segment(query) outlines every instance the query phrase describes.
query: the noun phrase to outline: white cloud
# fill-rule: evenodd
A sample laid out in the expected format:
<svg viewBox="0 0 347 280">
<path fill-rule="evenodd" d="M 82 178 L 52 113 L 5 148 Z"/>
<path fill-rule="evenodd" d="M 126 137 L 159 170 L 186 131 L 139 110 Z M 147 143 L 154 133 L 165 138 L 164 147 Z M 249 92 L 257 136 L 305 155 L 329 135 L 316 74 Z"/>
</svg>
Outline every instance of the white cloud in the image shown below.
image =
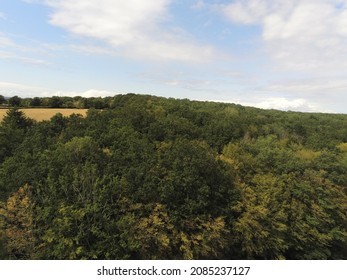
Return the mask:
<svg viewBox="0 0 347 280">
<path fill-rule="evenodd" d="M 231 4 L 222 6 L 222 10 L 225 16 L 231 21 L 242 24 L 254 24 L 262 26 L 262 36 L 264 47 L 268 54 L 273 60 L 278 68 L 284 70 L 307 71 L 326 73 L 346 73 L 347 61 L 347 0 L 295 0 L 291 1 L 283 0 L 276 1 L 264 0 L 235 0 Z"/>
<path fill-rule="evenodd" d="M 42 53 L 48 46 L 41 45 L 36 47 L 32 47 L 28 45 L 25 46 L 16 42 L 11 38 L 9 38 L 7 34 L 0 33 L 0 58 L 2 59 L 18 61 L 25 64 L 29 64 L 37 66 L 45 66 L 51 64 L 44 59 L 38 58 L 38 54 Z"/>
<path fill-rule="evenodd" d="M 91 89 L 86 90 L 82 91 L 57 91 L 41 87 L 23 84 L 7 82 L 0 82 L 0 94 L 8 97 L 12 96 L 17 95 L 21 97 L 31 97 L 35 96 L 39 97 L 60 96 L 69 96 L 74 97 L 72 96 L 93 97 L 99 97 L 113 96 L 118 93 L 105 90 Z"/>
<path fill-rule="evenodd" d="M 287 110 L 298 111 L 312 112 L 317 111 L 317 108 L 306 100 L 301 98 L 299 99 L 289 99 L 282 97 L 270 97 L 257 103 L 253 103 L 254 106 L 265 109 L 275 109 L 289 111 Z"/>
<path fill-rule="evenodd" d="M 76 96 L 89 97 L 100 97 L 113 96 L 117 94 L 117 93 L 109 91 L 104 90 L 92 89 L 88 89 L 90 90 L 80 91 L 46 91 L 42 93 L 41 92 L 41 96 L 68 96 L 72 97 Z"/>
<path fill-rule="evenodd" d="M 47 0 L 43 2 L 53 8 L 50 20 L 50 24 L 63 28 L 71 33 L 82 37 L 86 37 L 100 40 L 109 44 L 117 51 L 119 55 L 125 55 L 129 57 L 160 61 L 165 60 L 190 61 L 196 62 L 207 61 L 215 58 L 218 53 L 210 46 L 203 46 L 190 38 L 190 36 L 183 31 L 163 26 L 170 22 L 169 6 L 173 0 L 142 1 L 132 0 L 91 0 L 87 1 L 83 0 Z"/>
<path fill-rule="evenodd" d="M 50 65 L 50 63 L 44 60 L 37 58 L 26 56 L 22 56 L 17 54 L 16 52 L 5 50 L 0 49 L 0 59 L 9 60 L 13 60 L 18 61 L 25 64 L 29 64 L 35 66 L 45 66 Z M 1 43 L 1 37 L 0 39 L 0 45 Z"/>
<path fill-rule="evenodd" d="M 37 95 L 46 89 L 38 87 L 28 85 L 18 84 L 19 83 L 4 82 L 0 81 L 0 94 L 6 96 L 12 96 L 16 95 L 21 96 L 39 96 Z"/>
<path fill-rule="evenodd" d="M 50 23 L 64 28 L 75 34 L 105 40 L 110 42 L 116 46 L 126 44 L 142 37 L 141 31 L 146 31 L 155 27 L 156 23 L 164 17 L 166 12 L 166 7 L 170 2 L 166 0 L 140 2 L 135 0 L 121 1 L 106 0 L 90 1 L 78 0 L 74 1 L 58 0 L 45 1 L 55 9 L 51 17 Z"/>
<path fill-rule="evenodd" d="M 259 48 L 266 63 L 258 75 L 263 80 L 262 85 L 253 88 L 252 95 L 257 100 L 250 105 L 265 108 L 275 108 L 283 110 L 316 111 L 339 111 L 345 111 L 342 105 L 346 103 L 347 83 L 347 0 L 280 0 L 276 1 L 268 0 L 234 0 L 228 4 L 219 6 L 220 10 L 227 19 L 234 24 L 249 25 L 258 25 L 261 29 L 261 38 Z"/>
<path fill-rule="evenodd" d="M 273 109 L 288 110 L 310 112 L 345 112 L 345 108 L 347 87 L 347 81 L 342 77 L 317 77 L 311 78 L 290 79 L 279 81 L 257 86 L 252 88 L 244 89 L 237 102 L 241 104 L 258 107 L 266 109 L 275 108 Z"/>
<path fill-rule="evenodd" d="M 316 105 L 307 100 L 300 98 L 293 99 L 282 97 L 265 97 L 263 98 L 255 98 L 254 100 L 250 101 L 245 98 L 240 98 L 220 100 L 213 99 L 209 101 L 220 102 L 225 102 L 229 103 L 240 104 L 244 106 L 249 106 L 264 109 L 275 109 L 285 111 L 309 112 L 322 112 Z"/>
<path fill-rule="evenodd" d="M 263 21 L 264 17 L 275 12 L 277 12 L 285 16 L 291 8 L 296 5 L 299 0 L 294 0 L 290 1 L 286 0 L 279 0 L 275 1 L 265 0 L 237 0 L 230 3 L 231 4 L 222 5 L 221 7 L 222 11 L 227 18 L 232 21 L 237 23 L 244 24 L 257 24 Z"/>
</svg>

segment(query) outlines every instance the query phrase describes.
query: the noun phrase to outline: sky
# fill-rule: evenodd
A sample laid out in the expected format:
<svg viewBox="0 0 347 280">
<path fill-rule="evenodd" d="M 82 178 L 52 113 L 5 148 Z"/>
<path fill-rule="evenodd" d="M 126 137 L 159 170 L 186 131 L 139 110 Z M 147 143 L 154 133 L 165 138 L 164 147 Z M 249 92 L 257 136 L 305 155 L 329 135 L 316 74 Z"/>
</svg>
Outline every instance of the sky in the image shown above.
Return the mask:
<svg viewBox="0 0 347 280">
<path fill-rule="evenodd" d="M 347 113 L 347 30 L 347 0 L 128 0 L 0 0 L 0 94 L 8 97 L 16 95 L 23 97 L 44 96 L 111 96 L 122 93 L 154 94 L 158 96 L 234 103 L 262 108 L 309 112 Z"/>
</svg>

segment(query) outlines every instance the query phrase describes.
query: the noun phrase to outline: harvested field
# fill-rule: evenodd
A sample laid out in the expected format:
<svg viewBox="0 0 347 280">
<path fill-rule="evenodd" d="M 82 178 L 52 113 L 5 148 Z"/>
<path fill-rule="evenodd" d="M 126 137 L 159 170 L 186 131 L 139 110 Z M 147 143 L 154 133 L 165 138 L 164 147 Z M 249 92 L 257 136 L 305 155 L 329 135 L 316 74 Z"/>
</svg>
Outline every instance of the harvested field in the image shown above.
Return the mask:
<svg viewBox="0 0 347 280">
<path fill-rule="evenodd" d="M 24 112 L 27 117 L 34 119 L 37 121 L 48 120 L 55 115 L 55 114 L 60 113 L 64 116 L 68 116 L 74 113 L 76 114 L 80 114 L 86 117 L 87 109 L 78 109 L 70 108 L 72 109 L 56 108 L 25 108 L 23 109 L 19 109 Z M 7 109 L 0 109 L 0 122 L 6 114 Z"/>
</svg>

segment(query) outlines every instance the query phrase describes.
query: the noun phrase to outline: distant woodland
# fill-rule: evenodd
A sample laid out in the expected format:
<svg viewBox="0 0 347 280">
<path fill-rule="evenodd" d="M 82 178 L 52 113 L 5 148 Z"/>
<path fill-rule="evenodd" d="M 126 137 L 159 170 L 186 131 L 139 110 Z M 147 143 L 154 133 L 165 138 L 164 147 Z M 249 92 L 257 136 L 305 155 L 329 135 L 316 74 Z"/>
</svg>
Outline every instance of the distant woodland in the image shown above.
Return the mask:
<svg viewBox="0 0 347 280">
<path fill-rule="evenodd" d="M 129 94 L 103 98 L 62 97 L 40 98 L 0 98 L 0 105 L 9 109 L 0 124 L 0 259 L 318 259 L 347 259 L 347 115 L 288 112 L 264 110 L 232 104 L 171 99 L 142 95 Z M 86 117 L 75 114 L 68 117 L 57 114 L 48 121 L 36 121 L 25 116 L 20 107 L 89 108 Z"/>
</svg>

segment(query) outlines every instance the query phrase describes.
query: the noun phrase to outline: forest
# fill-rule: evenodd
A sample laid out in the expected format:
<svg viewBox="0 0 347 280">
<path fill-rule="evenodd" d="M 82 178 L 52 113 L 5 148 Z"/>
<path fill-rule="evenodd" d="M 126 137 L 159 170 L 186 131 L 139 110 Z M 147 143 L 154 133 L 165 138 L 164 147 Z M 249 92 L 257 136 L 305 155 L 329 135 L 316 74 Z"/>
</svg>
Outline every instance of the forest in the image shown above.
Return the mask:
<svg viewBox="0 0 347 280">
<path fill-rule="evenodd" d="M 265 110 L 233 104 L 182 100 L 145 95 L 125 94 L 104 98 L 66 98 L 62 97 L 22 99 L 17 97 L 0 100 L 8 110 L 0 125 L 0 259 L 68 259 L 165 259 L 272 259 L 312 260 L 317 259 L 347 259 L 347 115 L 336 114 L 286 112 L 274 110 Z M 48 121 L 36 121 L 27 117 L 18 108 L 26 106 L 89 108 L 86 117 L 75 114 L 68 117 L 57 114 Z"/>
</svg>

